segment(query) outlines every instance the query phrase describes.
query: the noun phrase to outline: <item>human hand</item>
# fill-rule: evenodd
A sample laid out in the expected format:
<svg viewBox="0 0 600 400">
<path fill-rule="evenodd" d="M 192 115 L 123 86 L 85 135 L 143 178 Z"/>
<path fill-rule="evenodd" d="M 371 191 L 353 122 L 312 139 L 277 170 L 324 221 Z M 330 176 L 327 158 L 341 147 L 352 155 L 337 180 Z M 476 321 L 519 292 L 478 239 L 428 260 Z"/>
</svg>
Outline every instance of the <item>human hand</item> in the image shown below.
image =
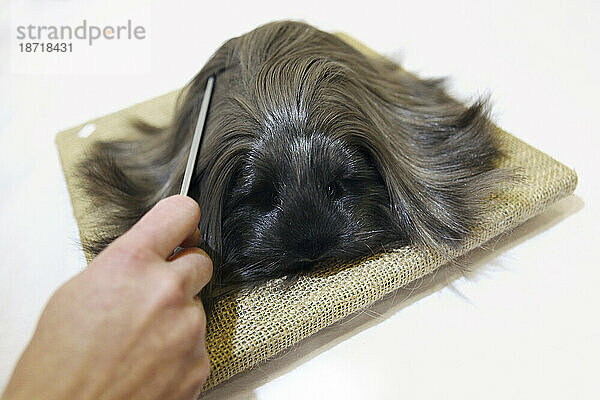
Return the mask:
<svg viewBox="0 0 600 400">
<path fill-rule="evenodd" d="M 201 212 L 196 202 L 186 196 L 173 196 L 160 202 L 126 233 L 101 252 L 88 267 L 59 288 L 51 298 L 41 316 L 32 339 L 19 360 L 2 400 L 17 399 L 192 399 L 209 374 L 209 362 L 205 347 L 205 332 L 206 320 L 202 304 L 194 296 L 209 282 L 212 272 L 212 263 L 208 255 L 198 248 L 188 248 L 198 244 L 201 237 L 197 227 Z M 171 258 L 172 251 L 180 245 L 186 248 Z"/>
</svg>

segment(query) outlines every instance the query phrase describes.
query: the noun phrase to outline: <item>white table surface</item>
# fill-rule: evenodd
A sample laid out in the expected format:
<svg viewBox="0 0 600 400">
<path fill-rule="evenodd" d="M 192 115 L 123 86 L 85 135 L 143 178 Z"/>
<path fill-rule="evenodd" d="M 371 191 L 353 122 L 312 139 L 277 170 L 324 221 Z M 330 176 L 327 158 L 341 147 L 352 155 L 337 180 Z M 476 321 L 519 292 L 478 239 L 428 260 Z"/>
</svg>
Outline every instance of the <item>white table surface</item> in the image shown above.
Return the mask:
<svg viewBox="0 0 600 400">
<path fill-rule="evenodd" d="M 53 139 L 58 131 L 184 85 L 223 41 L 271 20 L 286 18 L 301 19 L 325 30 L 346 32 L 380 52 L 401 57 L 405 67 L 424 76 L 451 76 L 450 90 L 464 100 L 489 92 L 495 105 L 495 121 L 505 129 L 578 171 L 579 185 L 574 194 L 507 235 L 460 261 L 470 272 L 463 274 L 458 267 L 447 268 L 409 290 L 400 291 L 370 310 L 313 336 L 282 356 L 241 375 L 212 391 L 207 398 L 262 399 L 361 399 L 600 398 L 597 380 L 600 355 L 600 267 L 597 254 L 599 233 L 598 138 L 600 52 L 599 3 L 595 1 L 483 2 L 479 1 L 401 2 L 333 2 L 304 0 L 288 5 L 255 1 L 235 3 L 170 1 L 158 2 L 33 2 L 37 20 L 62 20 L 138 18 L 146 24 L 148 37 L 139 46 L 148 59 L 126 60 L 111 47 L 100 45 L 91 50 L 101 66 L 108 61 L 129 66 L 130 71 L 84 69 L 87 61 L 73 52 L 64 67 L 69 73 L 44 72 L 44 55 L 29 59 L 26 74 L 21 71 L 23 60 L 11 53 L 16 24 L 27 24 L 26 2 L 4 1 L 0 7 L 0 260 L 0 387 L 4 386 L 14 364 L 29 338 L 46 300 L 58 286 L 85 266 L 77 244 L 78 234 Z"/>
</svg>

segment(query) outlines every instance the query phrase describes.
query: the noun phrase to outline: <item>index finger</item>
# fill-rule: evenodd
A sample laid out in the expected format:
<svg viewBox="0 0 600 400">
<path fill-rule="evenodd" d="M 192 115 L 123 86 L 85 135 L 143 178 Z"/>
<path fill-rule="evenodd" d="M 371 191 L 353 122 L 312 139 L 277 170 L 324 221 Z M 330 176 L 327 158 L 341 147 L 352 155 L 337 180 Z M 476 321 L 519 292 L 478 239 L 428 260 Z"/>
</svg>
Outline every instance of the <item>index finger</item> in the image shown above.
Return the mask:
<svg viewBox="0 0 600 400">
<path fill-rule="evenodd" d="M 145 249 L 150 251 L 165 260 L 172 254 L 174 249 L 196 231 L 200 217 L 200 209 L 198 204 L 192 199 L 186 196 L 176 195 L 161 200 L 138 221 L 133 227 L 117 240 L 119 244 L 135 249 Z"/>
</svg>

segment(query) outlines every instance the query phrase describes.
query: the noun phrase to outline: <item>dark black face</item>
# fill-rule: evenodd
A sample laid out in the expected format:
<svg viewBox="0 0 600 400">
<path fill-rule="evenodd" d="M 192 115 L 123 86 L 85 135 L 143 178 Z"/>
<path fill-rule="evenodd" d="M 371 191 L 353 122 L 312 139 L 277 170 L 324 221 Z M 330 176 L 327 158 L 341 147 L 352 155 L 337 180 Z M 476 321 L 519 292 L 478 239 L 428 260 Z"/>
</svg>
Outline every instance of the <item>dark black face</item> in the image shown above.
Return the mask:
<svg viewBox="0 0 600 400">
<path fill-rule="evenodd" d="M 284 134 L 265 138 L 255 145 L 245 164 L 239 172 L 225 205 L 223 219 L 223 264 L 221 271 L 224 280 L 236 282 L 254 281 L 298 274 L 306 271 L 317 262 L 329 258 L 348 259 L 378 251 L 385 244 L 399 240 L 390 223 L 388 194 L 380 175 L 365 155 L 341 141 L 319 134 L 305 136 Z"/>
</svg>

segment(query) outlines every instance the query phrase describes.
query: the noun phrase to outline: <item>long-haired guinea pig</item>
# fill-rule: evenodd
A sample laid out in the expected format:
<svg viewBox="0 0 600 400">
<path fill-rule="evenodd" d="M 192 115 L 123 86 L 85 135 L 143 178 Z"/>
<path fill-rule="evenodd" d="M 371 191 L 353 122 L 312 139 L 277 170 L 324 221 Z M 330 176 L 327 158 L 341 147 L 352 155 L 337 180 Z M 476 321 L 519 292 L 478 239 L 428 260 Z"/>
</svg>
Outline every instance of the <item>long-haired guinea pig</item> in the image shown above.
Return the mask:
<svg viewBox="0 0 600 400">
<path fill-rule="evenodd" d="M 285 21 L 270 23 L 224 43 L 182 92 L 171 124 L 160 129 L 139 123 L 147 136 L 139 142 L 103 142 L 96 145 L 80 168 L 86 190 L 95 200 L 102 223 L 94 237 L 83 244 L 94 255 L 124 232 L 160 199 L 179 191 L 207 79 L 213 74 L 216 79 L 201 150 L 194 172 L 190 194 L 201 205 L 202 215 L 199 227 L 214 260 L 214 277 L 207 296 L 281 277 L 297 277 L 325 259 L 349 260 L 388 248 L 412 244 L 444 249 L 459 247 L 479 221 L 491 193 L 506 176 L 494 163 L 501 157 L 484 101 L 479 100 L 467 107 L 445 93 L 442 80 L 422 80 L 383 58 L 369 58 L 337 37 L 303 23 Z"/>
</svg>

